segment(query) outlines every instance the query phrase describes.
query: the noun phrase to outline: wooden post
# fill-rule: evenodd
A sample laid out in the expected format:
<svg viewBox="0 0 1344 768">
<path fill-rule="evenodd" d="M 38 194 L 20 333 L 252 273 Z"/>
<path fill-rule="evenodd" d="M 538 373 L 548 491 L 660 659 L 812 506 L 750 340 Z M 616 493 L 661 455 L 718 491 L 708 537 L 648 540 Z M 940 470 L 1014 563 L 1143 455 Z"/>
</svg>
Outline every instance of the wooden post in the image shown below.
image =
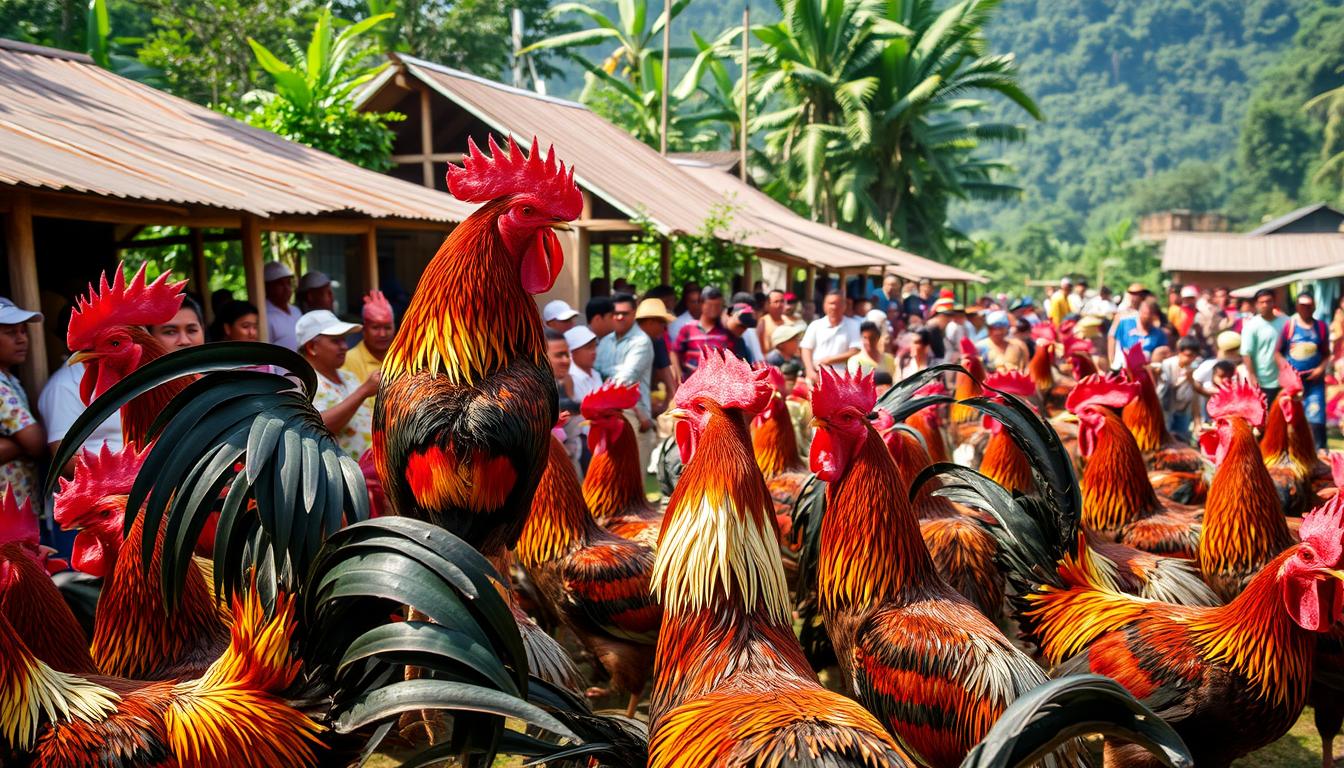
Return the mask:
<svg viewBox="0 0 1344 768">
<path fill-rule="evenodd" d="M 41 306 L 32 223 L 32 206 L 30 192 L 18 191 L 12 196 L 9 213 L 5 217 L 5 235 L 12 299 L 18 307 L 31 311 L 40 311 Z M 20 369 L 20 377 L 30 396 L 30 402 L 34 404 L 48 378 L 47 352 L 43 321 L 38 321 L 27 325 L 30 339 L 28 357 Z"/>
<path fill-rule="evenodd" d="M 814 264 L 809 264 L 806 269 L 806 282 L 801 297 L 803 301 L 811 302 L 815 301 L 816 289 L 816 268 Z"/>
<path fill-rule="evenodd" d="M 376 290 L 380 289 L 380 280 L 377 249 L 377 231 L 375 226 L 371 223 L 365 233 L 360 236 L 360 262 L 357 268 L 361 283 L 365 292 Z M 349 305 L 348 309 L 351 314 L 357 314 L 356 310 L 362 308 L 361 297 L 357 295 L 348 296 Z"/>
<path fill-rule="evenodd" d="M 193 272 L 192 279 L 194 289 L 200 295 L 206 323 L 212 323 L 214 319 L 214 312 L 210 298 L 209 286 L 204 251 L 204 235 L 202 229 L 193 227 L 189 230 Z"/>
<path fill-rule="evenodd" d="M 267 306 L 263 273 L 260 223 L 255 215 L 244 213 L 241 218 L 240 235 L 244 273 L 248 298 L 258 309 L 259 341 L 269 341 L 267 318 Z"/>
<path fill-rule="evenodd" d="M 590 297 L 591 287 L 590 277 L 591 271 L 591 231 L 585 226 L 575 227 L 577 257 L 574 271 L 575 293 L 579 302 L 586 303 Z"/>
<path fill-rule="evenodd" d="M 420 122 L 422 161 L 422 180 L 423 186 L 433 189 L 435 187 L 433 165 L 430 157 L 433 151 L 432 143 L 433 139 L 431 117 L 431 97 L 428 87 L 421 86 L 419 90 L 420 96 Z"/>
<path fill-rule="evenodd" d="M 664 284 L 671 284 L 671 243 L 669 238 L 663 238 L 660 242 L 660 281 Z"/>
<path fill-rule="evenodd" d="M 743 263 L 743 292 L 753 293 L 752 277 L 753 279 L 753 260 L 754 252 L 748 249 L 744 250 Z"/>
<path fill-rule="evenodd" d="M 602 275 L 607 280 L 609 286 L 611 279 L 611 258 L 610 243 L 604 240 L 602 244 L 602 262 L 603 270 Z"/>
</svg>

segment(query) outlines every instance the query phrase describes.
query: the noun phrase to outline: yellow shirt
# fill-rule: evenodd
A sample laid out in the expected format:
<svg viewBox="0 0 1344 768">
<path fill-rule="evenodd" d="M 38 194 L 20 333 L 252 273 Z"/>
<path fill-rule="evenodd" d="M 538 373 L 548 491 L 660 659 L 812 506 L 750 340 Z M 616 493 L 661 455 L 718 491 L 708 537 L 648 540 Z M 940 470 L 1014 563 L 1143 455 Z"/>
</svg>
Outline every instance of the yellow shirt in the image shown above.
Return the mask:
<svg viewBox="0 0 1344 768">
<path fill-rule="evenodd" d="M 1052 294 L 1047 303 L 1047 313 L 1049 318 L 1057 327 L 1062 323 L 1069 312 L 1070 308 L 1068 297 L 1062 290 L 1058 290 Z"/>
<path fill-rule="evenodd" d="M 861 350 L 857 354 L 849 358 L 847 365 L 849 372 L 853 373 L 857 372 L 865 374 L 878 370 L 884 371 L 895 378 L 896 360 L 890 353 L 881 353 L 881 360 L 875 360 L 868 356 L 865 351 Z"/>
<path fill-rule="evenodd" d="M 341 368 L 355 375 L 359 383 L 364 382 L 373 371 L 381 369 L 382 361 L 374 357 L 362 341 L 358 345 L 347 351 L 345 363 Z"/>
</svg>

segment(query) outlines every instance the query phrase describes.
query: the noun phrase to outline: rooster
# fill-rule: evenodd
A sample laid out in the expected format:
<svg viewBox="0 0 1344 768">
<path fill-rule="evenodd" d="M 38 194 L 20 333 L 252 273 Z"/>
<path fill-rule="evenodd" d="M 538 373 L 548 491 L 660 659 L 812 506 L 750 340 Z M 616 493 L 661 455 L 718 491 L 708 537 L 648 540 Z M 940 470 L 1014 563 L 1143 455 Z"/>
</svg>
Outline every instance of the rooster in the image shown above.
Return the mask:
<svg viewBox="0 0 1344 768">
<path fill-rule="evenodd" d="M 1035 489 L 1030 462 L 998 420 L 986 415 L 983 420 L 990 436 L 981 459 L 979 471 L 1011 492 L 1032 493 Z M 1011 371 L 993 374 L 984 381 L 991 394 L 990 397 L 1002 402 L 999 392 L 1005 392 L 1016 396 L 1025 402 L 1037 392 L 1032 378 L 1021 372 Z"/>
<path fill-rule="evenodd" d="M 763 409 L 772 396 L 767 373 L 713 350 L 675 395 L 676 438 L 685 470 L 671 498 L 654 565 L 652 588 L 663 606 L 666 619 L 659 634 L 651 705 L 650 768 L 692 768 L 728 765 L 914 766 L 872 715 L 851 700 L 821 687 L 793 633 L 784 571 L 780 561 L 772 505 L 749 443 L 748 419 Z"/>
<path fill-rule="evenodd" d="M 1097 585 L 1086 560 L 1069 559 L 1044 578 L 1024 573 L 1021 579 L 1038 583 L 1025 597 L 1026 607 L 1020 614 L 1024 628 L 1050 663 L 1064 663 L 1061 672 L 1090 671 L 1116 679 L 1176 729 L 1190 748 L 1199 768 L 1226 768 L 1234 760 L 1282 737 L 1297 720 L 1306 701 L 1312 674 L 1316 638 L 1344 617 L 1344 499 L 1337 498 L 1302 521 L 1302 541 L 1275 557 L 1252 578 L 1244 591 L 1229 604 L 1217 607 L 1187 607 L 1136 599 Z M 1125 768 L 1160 765 L 1131 747 L 1107 743 L 1107 764 Z"/>
<path fill-rule="evenodd" d="M 959 342 L 962 365 L 967 372 L 955 374 L 954 396 L 958 402 L 982 395 L 981 383 L 985 381 L 987 374 L 978 348 L 968 337 L 962 336 Z M 960 445 L 966 442 L 971 433 L 977 431 L 979 414 L 972 408 L 954 403 L 949 410 L 949 420 L 953 431 L 952 440 L 955 445 Z"/>
<path fill-rule="evenodd" d="M 1293 543 L 1270 475 L 1261 458 L 1252 429 L 1262 427 L 1265 417 L 1264 398 L 1258 387 L 1243 380 L 1238 380 L 1221 389 L 1210 398 L 1206 409 L 1216 428 L 1200 437 L 1207 454 L 1213 454 L 1217 468 L 1205 507 L 1198 556 L 1199 566 L 1205 580 L 1224 601 L 1230 601 L 1243 591 L 1255 574 Z"/>
<path fill-rule="evenodd" d="M 1125 375 L 1138 386 L 1137 396 L 1124 406 L 1122 414 L 1124 424 L 1130 429 L 1152 473 L 1148 481 L 1159 495 L 1185 504 L 1197 504 L 1202 502 L 1207 491 L 1209 465 L 1197 449 L 1174 438 L 1167 430 L 1165 418 L 1153 379 L 1140 345 L 1136 343 L 1125 352 Z"/>
<path fill-rule="evenodd" d="M 1260 446 L 1261 453 L 1273 479 L 1284 514 L 1298 516 L 1316 500 L 1316 491 L 1330 484 L 1330 467 L 1318 457 L 1315 444 L 1305 417 L 1305 410 L 1301 402 L 1302 384 L 1297 372 L 1287 365 L 1280 365 L 1281 390 L 1270 407 Z"/>
<path fill-rule="evenodd" d="M 939 573 L 922 539 L 914 509 L 903 493 L 907 486 L 880 435 L 865 418 L 877 401 L 871 377 L 838 376 L 824 369 L 813 399 L 815 433 L 811 456 L 812 469 L 828 484 L 818 566 L 820 605 L 847 685 L 921 764 L 942 768 L 955 768 L 1013 699 L 1046 680 L 1040 669 L 1010 642 L 980 610 L 947 583 Z"/>
<path fill-rule="evenodd" d="M 1194 558 L 1198 547 L 1200 510 L 1159 498 L 1149 483 L 1138 444 L 1116 412 L 1140 396 L 1140 385 L 1133 381 L 1125 381 L 1114 375 L 1083 378 L 1069 394 L 1066 407 L 1079 418 L 1079 450 L 1087 460 L 1081 484 L 1083 496 L 1082 524 L 1098 534 L 1151 553 Z"/>
<path fill-rule="evenodd" d="M 617 536 L 596 523 L 585 504 L 573 464 L 560 441 L 553 438 L 546 468 L 514 553 L 520 564 L 526 569 L 551 611 L 569 627 L 610 677 L 615 688 L 630 694 L 626 717 L 633 717 L 642 691 L 651 674 L 655 644 L 662 611 L 648 592 L 654 554 L 647 546 Z M 589 696 L 605 695 L 605 690 L 589 689 Z"/>
<path fill-rule="evenodd" d="M 127 286 L 120 264 L 110 285 L 104 272 L 97 290 L 90 284 L 88 297 L 80 297 L 71 315 L 67 333 L 67 346 L 72 352 L 69 363 L 83 362 L 86 367 L 80 383 L 80 394 L 86 405 L 138 368 L 162 356 L 168 352 L 143 326 L 166 323 L 179 311 L 183 297 L 181 292 L 187 281 L 170 282 L 167 271 L 147 284 L 145 263 Z M 189 377 L 163 383 L 126 404 L 121 410 L 124 442 L 145 446 L 150 426 L 169 401 L 190 383 Z"/>
<path fill-rule="evenodd" d="M 773 366 L 757 364 L 766 370 L 775 393 L 763 410 L 751 420 L 753 450 L 758 467 L 765 478 L 773 504 L 781 538 L 781 554 L 791 587 L 797 583 L 800 538 L 792 528 L 792 512 L 803 490 L 812 476 L 807 470 L 798 449 L 797 437 L 787 403 L 784 376 Z"/>
<path fill-rule="evenodd" d="M 566 230 L 581 211 L 582 199 L 571 170 L 556 161 L 553 150 L 543 157 L 535 140 L 526 156 L 510 138 L 507 154 L 490 137 L 488 157 L 471 140 L 462 167 L 449 166 L 448 190 L 460 200 L 485 204 L 454 229 L 428 265 L 383 363 L 383 375 L 374 410 L 373 455 L 389 506 L 396 514 L 431 521 L 457 534 L 497 563 L 518 538 L 546 463 L 551 429 L 558 414 L 557 387 L 546 360 L 541 320 L 530 296 L 551 288 L 564 259 L 555 229 Z"/>
<path fill-rule="evenodd" d="M 648 500 L 644 489 L 637 442 L 633 428 L 623 415 L 625 410 L 633 408 L 639 398 L 637 385 L 607 382 L 584 398 L 580 406 L 582 415 L 589 423 L 589 446 L 592 455 L 582 488 L 586 503 L 599 523 L 619 536 L 639 542 L 651 548 L 655 548 L 663 516 Z"/>
</svg>

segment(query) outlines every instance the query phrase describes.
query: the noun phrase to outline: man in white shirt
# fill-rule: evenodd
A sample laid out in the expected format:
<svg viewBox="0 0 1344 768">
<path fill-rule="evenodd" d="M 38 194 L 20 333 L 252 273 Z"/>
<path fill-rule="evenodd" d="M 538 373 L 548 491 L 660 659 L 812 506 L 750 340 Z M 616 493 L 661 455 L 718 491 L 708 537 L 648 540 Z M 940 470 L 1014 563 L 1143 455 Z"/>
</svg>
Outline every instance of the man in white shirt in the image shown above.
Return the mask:
<svg viewBox="0 0 1344 768">
<path fill-rule="evenodd" d="M 668 330 L 669 339 L 676 339 L 682 327 L 699 320 L 701 308 L 701 289 L 693 283 L 688 283 L 683 288 L 682 299 L 683 311 L 671 324 Z"/>
<path fill-rule="evenodd" d="M 564 332 L 565 339 L 569 349 L 571 361 L 569 372 L 573 390 L 573 399 L 581 403 L 584 397 L 601 386 L 603 377 L 594 369 L 597 354 L 598 336 L 587 326 L 577 325 Z"/>
<path fill-rule="evenodd" d="M 841 292 L 833 291 L 826 294 L 823 304 L 824 316 L 809 324 L 800 344 L 801 353 L 807 378 L 814 383 L 818 380 L 818 369 L 824 365 L 837 373 L 846 372 L 848 359 L 859 352 L 863 346 L 859 321 L 844 316 L 845 298 Z"/>
<path fill-rule="evenodd" d="M 86 367 L 82 362 L 71 365 L 64 365 L 54 372 L 39 396 L 38 409 L 47 430 L 47 439 L 53 455 L 74 422 L 87 409 L 80 396 L 80 383 Z M 120 451 L 123 446 L 123 439 L 120 413 L 116 412 L 99 426 L 81 446 L 86 449 L 98 451 L 105 442 L 110 451 Z"/>
<path fill-rule="evenodd" d="M 295 333 L 295 327 L 302 314 L 298 307 L 291 305 L 294 289 L 294 274 L 289 267 L 277 260 L 265 263 L 263 275 L 265 287 L 268 341 L 273 344 L 297 351 L 298 345 Z"/>
</svg>

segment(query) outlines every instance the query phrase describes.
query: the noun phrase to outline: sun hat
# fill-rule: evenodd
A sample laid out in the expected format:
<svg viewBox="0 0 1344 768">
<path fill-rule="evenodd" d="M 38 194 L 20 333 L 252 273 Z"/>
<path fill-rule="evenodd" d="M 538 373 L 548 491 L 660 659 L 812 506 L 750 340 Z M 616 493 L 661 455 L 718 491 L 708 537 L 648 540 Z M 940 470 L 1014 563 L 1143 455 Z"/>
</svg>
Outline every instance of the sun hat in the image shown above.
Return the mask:
<svg viewBox="0 0 1344 768">
<path fill-rule="evenodd" d="M 1225 351 L 1239 350 L 1241 345 L 1241 337 L 1239 332 L 1229 330 L 1221 332 L 1217 337 L 1216 344 L 1218 351 Z"/>
<path fill-rule="evenodd" d="M 362 330 L 362 325 L 341 321 L 331 310 L 313 310 L 302 315 L 295 324 L 295 333 L 297 344 L 300 348 L 318 336 L 342 336 Z"/>
<path fill-rule="evenodd" d="M 1191 285 L 1182 286 L 1180 293 L 1180 298 L 1198 298 L 1199 294 L 1198 287 Z"/>
<path fill-rule="evenodd" d="M 1142 294 L 1147 294 L 1151 292 L 1142 283 L 1134 282 L 1129 285 L 1127 289 L 1127 293 Z"/>
<path fill-rule="evenodd" d="M 279 261 L 269 261 L 265 263 L 263 270 L 263 282 L 269 282 L 294 277 L 293 271 L 285 264 Z"/>
<path fill-rule="evenodd" d="M 577 325 L 563 333 L 568 348 L 571 352 L 580 348 L 597 340 L 597 336 L 589 327 L 582 325 Z"/>
<path fill-rule="evenodd" d="M 655 298 L 646 298 L 637 306 L 635 320 L 654 319 L 662 320 L 669 323 L 674 322 L 677 318 L 667 311 L 665 303 L 661 299 Z"/>
<path fill-rule="evenodd" d="M 0 324 L 7 325 L 21 324 L 35 322 L 42 320 L 44 316 L 39 312 L 26 310 L 19 307 L 11 300 L 0 296 Z"/>
<path fill-rule="evenodd" d="M 772 345 L 777 346 L 800 336 L 805 332 L 805 327 L 800 324 L 779 325 L 772 331 L 770 339 Z"/>
<path fill-rule="evenodd" d="M 563 300 L 558 299 L 548 302 L 544 307 L 542 313 L 543 322 L 560 321 L 564 321 L 577 317 L 579 313 L 566 302 Z"/>
<path fill-rule="evenodd" d="M 948 313 L 956 311 L 955 300 L 950 297 L 944 296 L 936 300 L 931 307 L 934 314 L 943 313 Z"/>
</svg>

